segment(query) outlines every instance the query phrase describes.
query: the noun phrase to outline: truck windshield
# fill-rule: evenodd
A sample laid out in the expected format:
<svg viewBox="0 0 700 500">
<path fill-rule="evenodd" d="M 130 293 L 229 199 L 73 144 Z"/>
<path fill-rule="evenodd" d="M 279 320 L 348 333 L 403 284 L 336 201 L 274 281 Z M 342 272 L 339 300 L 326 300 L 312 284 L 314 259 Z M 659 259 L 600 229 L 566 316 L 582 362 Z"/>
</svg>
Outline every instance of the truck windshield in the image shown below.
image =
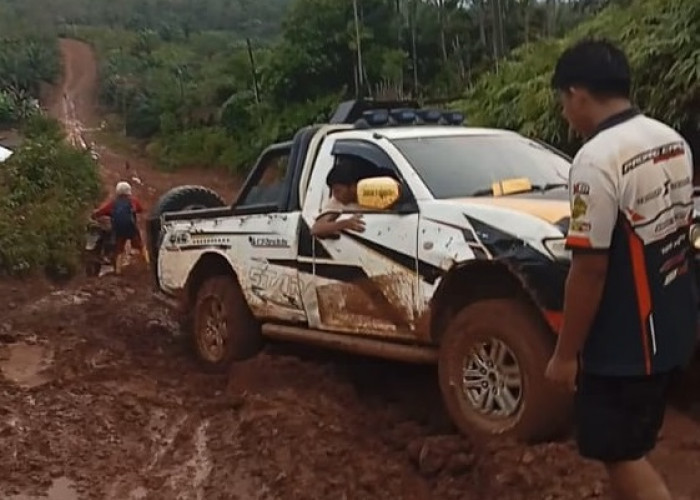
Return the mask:
<svg viewBox="0 0 700 500">
<path fill-rule="evenodd" d="M 535 142 L 517 135 L 497 135 L 465 135 L 395 139 L 391 141 L 405 157 L 422 179 L 435 198 L 442 199 L 492 195 L 492 184 L 513 179 L 527 179 L 534 190 L 546 190 L 566 187 L 570 163 L 564 158 Z"/>
</svg>

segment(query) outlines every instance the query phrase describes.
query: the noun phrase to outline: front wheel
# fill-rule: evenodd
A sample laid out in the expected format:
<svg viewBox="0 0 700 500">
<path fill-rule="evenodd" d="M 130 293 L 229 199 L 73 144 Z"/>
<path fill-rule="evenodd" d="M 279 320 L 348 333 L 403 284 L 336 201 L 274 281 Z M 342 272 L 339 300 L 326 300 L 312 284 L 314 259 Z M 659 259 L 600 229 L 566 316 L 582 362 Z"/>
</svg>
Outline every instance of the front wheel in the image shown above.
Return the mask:
<svg viewBox="0 0 700 500">
<path fill-rule="evenodd" d="M 441 342 L 439 360 L 439 375 L 441 391 L 449 414 L 460 431 L 476 439 L 482 439 L 497 435 L 508 435 L 525 442 L 536 442 L 562 437 L 569 428 L 571 421 L 572 398 L 555 387 L 545 379 L 545 369 L 553 349 L 552 335 L 530 305 L 515 299 L 491 299 L 473 303 L 457 313 L 450 323 Z"/>
<path fill-rule="evenodd" d="M 259 324 L 252 314 L 236 281 L 229 276 L 214 276 L 205 281 L 198 291 L 194 314 L 193 329 L 193 338 L 194 348 L 199 360 L 208 371 L 217 372 L 226 371 L 231 361 L 248 359 L 258 353 L 263 343 Z"/>
</svg>

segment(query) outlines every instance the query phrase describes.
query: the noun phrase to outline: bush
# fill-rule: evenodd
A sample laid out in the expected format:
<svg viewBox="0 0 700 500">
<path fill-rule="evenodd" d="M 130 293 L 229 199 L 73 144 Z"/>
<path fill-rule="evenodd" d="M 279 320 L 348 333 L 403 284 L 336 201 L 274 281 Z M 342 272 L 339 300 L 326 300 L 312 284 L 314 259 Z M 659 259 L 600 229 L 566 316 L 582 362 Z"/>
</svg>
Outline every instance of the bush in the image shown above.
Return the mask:
<svg viewBox="0 0 700 500">
<path fill-rule="evenodd" d="M 59 141 L 63 139 L 65 134 L 59 122 L 55 120 L 47 118 L 39 113 L 35 115 L 31 116 L 21 123 L 20 130 L 25 137 L 31 139 L 41 139 L 55 141 Z"/>
<path fill-rule="evenodd" d="M 561 116 L 549 86 L 549 80 L 557 58 L 566 47 L 578 40 L 589 37 L 604 37 L 619 43 L 626 51 L 633 69 L 635 101 L 645 112 L 682 130 L 700 126 L 700 4 L 697 0 L 634 0 L 627 8 L 610 6 L 593 19 L 580 25 L 563 39 L 543 41 L 514 51 L 508 61 L 504 61 L 498 74 L 492 72 L 480 78 L 466 100 L 455 104 L 465 111 L 470 123 L 517 130 L 526 135 L 535 136 L 569 151 L 574 150 L 579 143 L 569 138 L 567 126 Z"/>
<path fill-rule="evenodd" d="M 38 101 L 30 94 L 25 91 L 9 90 L 0 89 L 0 127 L 12 126 L 27 120 L 30 120 L 39 115 L 40 111 Z"/>
<path fill-rule="evenodd" d="M 81 248 L 83 242 L 86 210 L 97 200 L 100 193 L 100 185 L 97 167 L 89 154 L 74 149 L 59 140 L 54 134 L 29 137 L 8 161 L 0 165 L 0 275 L 22 275 L 41 270 L 55 278 L 72 276 L 78 268 Z"/>
</svg>

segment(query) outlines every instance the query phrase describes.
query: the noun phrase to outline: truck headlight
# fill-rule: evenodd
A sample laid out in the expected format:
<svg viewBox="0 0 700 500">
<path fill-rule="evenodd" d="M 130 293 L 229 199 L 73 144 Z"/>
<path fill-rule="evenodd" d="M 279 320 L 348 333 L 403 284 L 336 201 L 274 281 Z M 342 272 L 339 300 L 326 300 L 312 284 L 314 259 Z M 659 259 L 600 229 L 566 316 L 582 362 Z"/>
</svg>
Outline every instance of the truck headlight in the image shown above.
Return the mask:
<svg viewBox="0 0 700 500">
<path fill-rule="evenodd" d="M 566 238 L 548 238 L 542 240 L 543 245 L 547 250 L 554 260 L 559 261 L 571 261 L 571 251 L 566 248 Z M 698 234 L 700 237 L 700 227 Z"/>
<path fill-rule="evenodd" d="M 691 224 L 689 231 L 689 237 L 690 243 L 694 249 L 700 251 L 700 224 Z"/>
</svg>

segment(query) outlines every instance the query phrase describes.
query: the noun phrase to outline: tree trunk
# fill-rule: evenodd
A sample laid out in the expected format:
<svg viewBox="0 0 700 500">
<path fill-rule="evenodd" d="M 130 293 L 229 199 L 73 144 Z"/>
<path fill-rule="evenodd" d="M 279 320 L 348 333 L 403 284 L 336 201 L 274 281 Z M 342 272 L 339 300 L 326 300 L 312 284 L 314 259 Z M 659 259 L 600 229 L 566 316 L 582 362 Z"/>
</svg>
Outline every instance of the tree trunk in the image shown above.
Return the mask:
<svg viewBox="0 0 700 500">
<path fill-rule="evenodd" d="M 400 51 L 403 47 L 402 42 L 402 38 L 403 21 L 401 7 L 401 0 L 396 0 L 395 3 L 396 12 L 397 32 L 397 46 Z"/>
<path fill-rule="evenodd" d="M 530 40 L 530 29 L 531 9 L 530 0 L 524 0 L 523 5 L 524 3 L 524 40 L 525 44 L 529 44 Z"/>
<path fill-rule="evenodd" d="M 501 0 L 491 0 L 493 19 L 493 52 L 494 60 L 498 61 L 504 54 L 504 44 L 503 21 L 503 14 L 501 6 Z"/>
<path fill-rule="evenodd" d="M 487 49 L 486 22 L 485 7 L 484 0 L 475 0 L 476 7 L 478 20 L 480 40 L 486 51 Z"/>
<path fill-rule="evenodd" d="M 467 73 L 463 55 L 463 50 L 460 38 L 458 34 L 453 41 L 453 49 L 457 62 L 459 71 L 460 81 L 463 85 L 467 80 Z"/>
<path fill-rule="evenodd" d="M 554 37 L 556 30 L 556 18 L 557 4 L 556 0 L 547 0 L 546 3 L 547 34 L 550 37 Z"/>
<path fill-rule="evenodd" d="M 444 0 L 438 0 L 437 3 L 438 15 L 438 19 L 440 34 L 441 51 L 442 55 L 443 63 L 447 63 L 448 59 L 448 56 L 446 40 L 446 18 L 445 11 Z"/>
<path fill-rule="evenodd" d="M 419 93 L 418 71 L 417 48 L 417 16 L 418 0 L 413 0 L 411 8 L 411 19 L 410 23 L 411 27 L 412 61 L 413 71 L 413 81 L 414 97 L 418 97 Z"/>
<path fill-rule="evenodd" d="M 362 60 L 362 54 L 360 34 L 360 25 L 359 20 L 357 0 L 353 0 L 354 23 L 355 27 L 356 48 L 357 58 L 357 65 L 358 69 L 357 73 L 358 77 L 358 97 L 360 97 L 363 91 L 364 85 L 364 68 Z"/>
</svg>

